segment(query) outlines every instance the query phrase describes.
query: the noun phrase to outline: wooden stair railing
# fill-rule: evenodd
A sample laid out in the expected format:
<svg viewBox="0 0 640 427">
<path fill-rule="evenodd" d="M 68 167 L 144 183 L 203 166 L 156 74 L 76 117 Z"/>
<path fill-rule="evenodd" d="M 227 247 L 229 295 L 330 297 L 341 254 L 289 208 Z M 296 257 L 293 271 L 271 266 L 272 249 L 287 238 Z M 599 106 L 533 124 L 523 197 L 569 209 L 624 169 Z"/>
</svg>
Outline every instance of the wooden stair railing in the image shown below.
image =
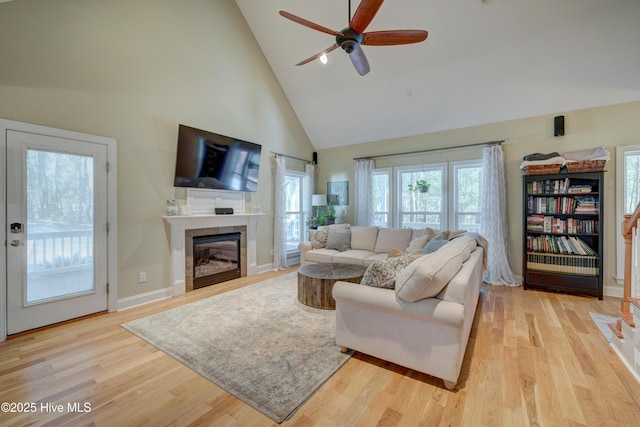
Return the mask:
<svg viewBox="0 0 640 427">
<path fill-rule="evenodd" d="M 623 298 L 621 302 L 621 309 L 618 313 L 620 320 L 610 326 L 619 338 L 622 338 L 622 321 L 626 322 L 630 327 L 635 327 L 635 323 L 631 311 L 630 306 L 632 303 L 640 307 L 640 299 L 632 297 L 631 292 L 632 285 L 631 281 L 632 277 L 632 243 L 633 231 L 637 226 L 640 219 L 640 203 L 632 214 L 625 214 L 622 226 L 622 233 L 624 240 L 625 251 L 624 270 L 624 285 Z"/>
</svg>

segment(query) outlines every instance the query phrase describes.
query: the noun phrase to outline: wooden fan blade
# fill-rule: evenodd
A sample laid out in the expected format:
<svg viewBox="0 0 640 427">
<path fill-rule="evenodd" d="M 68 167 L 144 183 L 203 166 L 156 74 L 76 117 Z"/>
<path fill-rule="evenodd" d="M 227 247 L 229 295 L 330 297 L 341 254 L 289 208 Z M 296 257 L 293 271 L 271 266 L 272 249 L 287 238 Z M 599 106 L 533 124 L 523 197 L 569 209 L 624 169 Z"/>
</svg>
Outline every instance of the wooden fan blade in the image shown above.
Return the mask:
<svg viewBox="0 0 640 427">
<path fill-rule="evenodd" d="M 360 4 L 353 17 L 350 23 L 350 28 L 354 30 L 359 34 L 362 34 L 374 17 L 381 6 L 384 0 L 363 0 Z"/>
<path fill-rule="evenodd" d="M 370 71 L 370 67 L 368 61 L 362 48 L 359 44 L 349 55 L 352 62 L 358 73 L 362 76 L 366 75 Z"/>
<path fill-rule="evenodd" d="M 316 59 L 317 59 L 324 54 L 326 54 L 334 50 L 340 46 L 337 44 L 335 44 L 330 47 L 294 65 L 298 66 L 306 64 Z"/>
<path fill-rule="evenodd" d="M 312 22 L 305 19 L 292 14 L 285 11 L 279 11 L 280 15 L 297 23 L 312 29 L 331 35 L 335 36 L 339 33 L 335 31 L 320 25 Z"/>
<path fill-rule="evenodd" d="M 360 44 L 367 45 L 375 45 L 379 46 L 388 45 L 395 45 L 416 43 L 424 41 L 428 35 L 428 31 L 418 30 L 390 30 L 386 31 L 381 31 L 371 32 L 363 34 L 363 40 Z"/>
</svg>

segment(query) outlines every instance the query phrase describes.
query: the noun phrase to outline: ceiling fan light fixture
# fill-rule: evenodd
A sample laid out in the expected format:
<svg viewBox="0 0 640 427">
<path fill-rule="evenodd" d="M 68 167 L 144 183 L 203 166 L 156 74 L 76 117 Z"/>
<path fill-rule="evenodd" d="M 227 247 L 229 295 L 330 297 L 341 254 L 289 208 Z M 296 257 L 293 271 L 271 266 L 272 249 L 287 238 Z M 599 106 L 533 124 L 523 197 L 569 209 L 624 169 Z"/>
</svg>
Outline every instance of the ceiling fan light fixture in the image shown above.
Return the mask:
<svg viewBox="0 0 640 427">
<path fill-rule="evenodd" d="M 319 58 L 320 62 L 324 65 L 327 64 L 328 60 L 327 56 L 324 52 Z"/>
</svg>

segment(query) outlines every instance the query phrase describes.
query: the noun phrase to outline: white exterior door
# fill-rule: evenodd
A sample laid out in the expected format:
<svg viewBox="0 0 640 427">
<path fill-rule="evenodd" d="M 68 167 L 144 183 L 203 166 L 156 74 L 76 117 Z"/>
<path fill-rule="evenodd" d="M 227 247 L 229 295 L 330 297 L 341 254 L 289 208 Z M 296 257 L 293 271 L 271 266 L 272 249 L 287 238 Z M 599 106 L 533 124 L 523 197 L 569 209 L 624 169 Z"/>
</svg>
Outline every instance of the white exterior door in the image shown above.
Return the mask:
<svg viewBox="0 0 640 427">
<path fill-rule="evenodd" d="M 107 146 L 103 144 L 18 130 L 6 130 L 6 241 L 7 333 L 12 334 L 106 310 L 108 306 L 107 261 L 108 257 L 107 220 Z"/>
</svg>

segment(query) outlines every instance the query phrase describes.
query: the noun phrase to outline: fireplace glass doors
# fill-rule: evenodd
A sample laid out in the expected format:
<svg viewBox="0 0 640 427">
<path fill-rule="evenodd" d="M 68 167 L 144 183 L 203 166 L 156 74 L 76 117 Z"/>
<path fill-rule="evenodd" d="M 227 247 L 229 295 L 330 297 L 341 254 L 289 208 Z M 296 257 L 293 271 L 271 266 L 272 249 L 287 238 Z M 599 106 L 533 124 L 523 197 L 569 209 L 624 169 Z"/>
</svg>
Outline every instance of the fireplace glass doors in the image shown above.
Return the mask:
<svg viewBox="0 0 640 427">
<path fill-rule="evenodd" d="M 196 289 L 229 280 L 241 277 L 241 244 L 240 246 L 241 233 L 229 233 L 195 237 L 193 239 L 193 288 Z"/>
</svg>

